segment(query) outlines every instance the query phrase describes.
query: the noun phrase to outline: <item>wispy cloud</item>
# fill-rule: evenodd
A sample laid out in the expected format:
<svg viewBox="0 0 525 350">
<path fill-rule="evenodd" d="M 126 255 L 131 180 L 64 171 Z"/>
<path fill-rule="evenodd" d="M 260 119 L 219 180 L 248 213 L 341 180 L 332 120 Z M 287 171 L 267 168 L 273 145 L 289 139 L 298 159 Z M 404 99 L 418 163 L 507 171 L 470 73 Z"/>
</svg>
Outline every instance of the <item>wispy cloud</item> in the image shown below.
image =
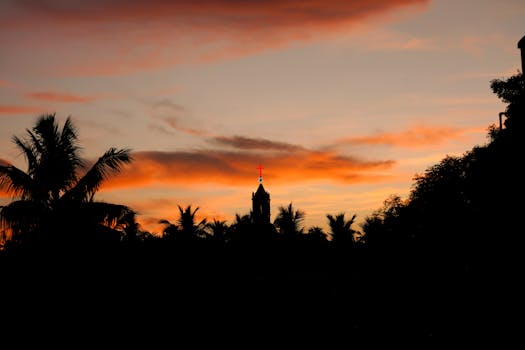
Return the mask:
<svg viewBox="0 0 525 350">
<path fill-rule="evenodd" d="M 152 111 L 151 114 L 152 118 L 156 121 L 160 121 L 161 125 L 154 123 L 150 125 L 151 128 L 166 134 L 173 134 L 175 131 L 194 136 L 206 136 L 210 134 L 205 131 L 194 127 L 190 127 L 186 125 L 188 119 L 191 119 L 191 113 L 182 105 L 178 104 L 167 98 L 162 99 L 162 100 L 151 103 L 146 101 L 145 104 L 151 104 Z"/>
<path fill-rule="evenodd" d="M 484 96 L 480 97 L 470 96 L 464 97 L 446 97 L 436 100 L 436 104 L 447 106 L 461 106 L 470 105 L 477 106 L 482 105 L 493 104 L 496 98 L 493 96 Z"/>
<path fill-rule="evenodd" d="M 489 50 L 493 50 L 497 47 L 505 47 L 508 42 L 509 38 L 505 38 L 499 33 L 494 33 L 487 35 L 471 35 L 465 36 L 459 39 L 460 40 L 459 46 L 467 53 L 474 56 L 479 56 L 483 54 Z"/>
<path fill-rule="evenodd" d="M 112 135 L 121 135 L 123 134 L 122 129 L 104 122 L 97 121 L 93 119 L 88 119 L 90 120 L 83 120 L 79 121 L 79 124 L 83 127 L 87 127 L 92 129 L 96 131 L 97 135 L 100 132 L 106 132 L 111 134 Z"/>
<path fill-rule="evenodd" d="M 509 77 L 518 73 L 517 67 L 517 66 L 508 69 L 495 72 L 468 71 L 466 72 L 458 73 L 447 76 L 446 79 L 453 82 L 457 81 L 472 80 L 482 80 L 485 82 L 494 79 L 500 79 L 505 77 Z"/>
<path fill-rule="evenodd" d="M 470 129 L 465 129 L 446 126 L 437 126 L 415 125 L 407 129 L 397 132 L 378 132 L 372 135 L 346 138 L 339 140 L 337 144 L 358 145 L 381 145 L 411 148 L 417 148 L 438 145 L 446 142 L 452 139 L 456 139 L 461 138 L 464 134 L 473 131 Z"/>
<path fill-rule="evenodd" d="M 435 51 L 440 49 L 439 45 L 433 38 L 416 36 L 384 29 L 375 26 L 365 25 L 360 30 L 366 34 L 357 36 L 351 41 L 351 45 L 361 50 L 367 51 Z"/>
<path fill-rule="evenodd" d="M 96 99 L 95 97 L 82 96 L 68 93 L 55 92 L 49 91 L 42 92 L 34 92 L 26 94 L 26 96 L 33 99 L 50 102 L 55 102 L 76 103 L 83 103 L 90 102 Z"/>
<path fill-rule="evenodd" d="M 182 126 L 178 118 L 174 117 L 165 117 L 161 119 L 168 125 L 168 126 L 174 130 L 187 134 L 189 134 L 195 136 L 205 136 L 209 134 L 205 131 L 194 128 L 186 127 Z"/>
<path fill-rule="evenodd" d="M 42 111 L 42 109 L 40 108 L 29 106 L 6 105 L 5 105 L 0 105 L 0 115 L 8 115 L 37 113 Z"/>
</svg>

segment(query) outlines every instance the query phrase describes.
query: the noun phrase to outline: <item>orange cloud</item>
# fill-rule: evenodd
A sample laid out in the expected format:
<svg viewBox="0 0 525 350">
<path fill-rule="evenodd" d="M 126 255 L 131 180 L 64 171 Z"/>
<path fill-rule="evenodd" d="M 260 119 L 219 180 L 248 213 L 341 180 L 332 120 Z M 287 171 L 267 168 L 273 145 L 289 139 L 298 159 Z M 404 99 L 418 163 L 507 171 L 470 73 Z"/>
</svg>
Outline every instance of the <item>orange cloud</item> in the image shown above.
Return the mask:
<svg viewBox="0 0 525 350">
<path fill-rule="evenodd" d="M 284 47 L 296 42 L 318 39 L 333 32 L 350 29 L 356 24 L 375 16 L 408 6 L 427 4 L 430 0 L 274 0 L 252 1 L 210 0 L 195 1 L 191 0 L 177 1 L 160 0 L 140 1 L 115 0 L 69 1 L 50 0 L 44 2 L 28 0 L 14 3 L 0 14 L 0 39 L 17 46 L 31 44 L 43 49 L 69 47 L 68 42 L 75 46 L 80 40 L 86 49 L 78 52 L 64 51 L 56 67 L 63 73 L 82 75 L 111 75 L 172 66 L 181 62 L 204 62 L 248 55 L 270 49 Z M 420 42 L 412 41 L 409 46 L 421 46 Z M 104 58 L 96 56 L 102 49 L 104 53 Z M 46 32 L 37 31 L 45 26 Z M 18 33 L 10 36 L 9 32 Z"/>
<path fill-rule="evenodd" d="M 34 107 L 25 106 L 5 105 L 0 105 L 0 115 L 26 114 L 41 112 L 42 110 L 38 108 Z"/>
<path fill-rule="evenodd" d="M 394 161 L 390 160 L 372 161 L 336 154 L 332 152 L 304 150 L 294 152 L 260 153 L 223 151 L 219 150 L 199 150 L 195 151 L 165 152 L 152 151 L 134 153 L 134 162 L 121 174 L 108 182 L 104 189 L 156 185 L 185 185 L 211 183 L 234 185 L 252 183 L 257 174 L 256 167 L 259 163 L 263 164 L 266 170 L 263 176 L 275 184 L 301 181 L 306 182 L 313 180 L 326 180 L 344 183 L 356 183 L 381 181 L 389 178 L 389 173 L 384 173 L 394 165 Z"/>
<path fill-rule="evenodd" d="M 77 103 L 75 102 L 83 103 L 92 101 L 96 98 L 92 97 L 88 97 L 70 94 L 68 93 L 51 92 L 36 92 L 27 94 L 28 97 L 33 99 L 45 101 L 50 102 L 56 102 Z"/>
<path fill-rule="evenodd" d="M 415 148 L 435 145 L 444 143 L 452 139 L 458 139 L 466 133 L 472 131 L 471 129 L 463 129 L 444 126 L 435 126 L 415 125 L 406 130 L 395 133 L 391 132 L 379 132 L 374 135 L 358 137 L 347 138 L 340 140 L 339 144 L 360 145 L 383 145 L 410 148 Z"/>
</svg>

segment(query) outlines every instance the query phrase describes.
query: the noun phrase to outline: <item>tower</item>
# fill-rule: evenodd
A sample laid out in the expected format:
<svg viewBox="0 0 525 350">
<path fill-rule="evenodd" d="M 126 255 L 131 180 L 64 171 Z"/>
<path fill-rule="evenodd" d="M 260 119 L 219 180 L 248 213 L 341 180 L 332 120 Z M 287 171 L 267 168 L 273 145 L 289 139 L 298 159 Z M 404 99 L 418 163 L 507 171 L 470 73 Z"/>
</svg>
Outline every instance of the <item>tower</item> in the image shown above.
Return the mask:
<svg viewBox="0 0 525 350">
<path fill-rule="evenodd" d="M 270 224 L 270 196 L 268 192 L 264 189 L 263 184 L 262 171 L 263 167 L 259 165 L 260 166 L 256 168 L 259 170 L 259 185 L 255 193 L 252 192 L 252 219 L 254 224 Z"/>
</svg>

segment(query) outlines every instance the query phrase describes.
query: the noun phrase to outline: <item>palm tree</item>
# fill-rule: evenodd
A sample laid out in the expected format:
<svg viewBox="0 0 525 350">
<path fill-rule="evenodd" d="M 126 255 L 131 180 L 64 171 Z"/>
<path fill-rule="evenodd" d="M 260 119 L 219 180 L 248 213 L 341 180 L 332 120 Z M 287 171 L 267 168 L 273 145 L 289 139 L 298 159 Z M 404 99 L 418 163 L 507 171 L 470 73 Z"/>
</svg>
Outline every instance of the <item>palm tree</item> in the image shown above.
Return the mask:
<svg viewBox="0 0 525 350">
<path fill-rule="evenodd" d="M 201 208 L 197 207 L 194 210 L 190 204 L 184 209 L 178 204 L 179 214 L 179 218 L 175 225 L 167 220 L 160 220 L 160 223 L 166 225 L 163 233 L 163 237 L 168 238 L 182 240 L 197 238 L 206 238 L 207 234 L 206 230 L 207 224 L 207 218 L 203 218 L 200 222 L 196 223 L 196 213 Z"/>
<path fill-rule="evenodd" d="M 60 130 L 54 114 L 46 114 L 39 117 L 32 130 L 26 129 L 27 139 L 22 139 L 14 135 L 13 141 L 25 157 L 27 164 L 27 172 L 22 170 L 11 164 L 0 164 L 0 188 L 11 194 L 15 200 L 0 209 L 0 231 L 8 232 L 7 239 L 21 242 L 30 237 L 48 238 L 59 233 L 64 234 L 71 230 L 81 231 L 85 232 L 102 228 L 115 232 L 121 230 L 125 224 L 123 220 L 130 217 L 131 209 L 125 206 L 94 201 L 94 196 L 104 180 L 120 171 L 123 165 L 132 161 L 129 149 L 110 148 L 86 171 L 86 163 L 80 156 L 77 131 L 69 116 Z"/>
<path fill-rule="evenodd" d="M 179 238 L 179 229 L 176 224 L 172 223 L 169 221 L 165 219 L 161 219 L 158 224 L 161 224 L 166 225 L 165 226 L 162 232 L 162 238 L 165 239 L 175 239 Z"/>
<path fill-rule="evenodd" d="M 249 237 L 253 227 L 252 222 L 252 216 L 249 214 L 242 214 L 236 213 L 235 218 L 230 228 L 231 240 L 236 241 L 245 239 Z"/>
<path fill-rule="evenodd" d="M 179 218 L 177 222 L 182 232 L 198 237 L 202 238 L 206 237 L 206 233 L 205 229 L 207 225 L 207 219 L 205 218 L 200 221 L 201 222 L 196 223 L 196 214 L 200 208 L 198 207 L 192 210 L 191 205 L 188 205 L 184 210 L 179 204 L 178 207 L 180 214 Z"/>
<path fill-rule="evenodd" d="M 287 207 L 281 206 L 279 208 L 279 213 L 274 221 L 274 225 L 278 228 L 279 232 L 286 237 L 295 237 L 298 235 L 303 233 L 302 223 L 304 220 L 305 215 L 303 211 L 297 210 L 294 209 L 291 202 Z"/>
<path fill-rule="evenodd" d="M 354 234 L 356 233 L 351 227 L 355 220 L 356 216 L 355 213 L 349 221 L 345 220 L 345 213 L 340 213 L 335 216 L 328 214 L 326 216 L 329 222 L 332 240 L 335 244 L 340 246 L 347 245 L 352 245 L 354 242 Z"/>
<path fill-rule="evenodd" d="M 213 222 L 207 224 L 207 226 L 211 232 L 211 235 L 215 241 L 225 241 L 228 239 L 228 235 L 230 228 L 226 221 L 222 220 L 213 219 Z"/>
<path fill-rule="evenodd" d="M 313 226 L 308 229 L 308 231 L 307 236 L 310 241 L 317 243 L 323 243 L 327 242 L 327 236 L 323 229 L 321 227 L 317 226 Z"/>
</svg>

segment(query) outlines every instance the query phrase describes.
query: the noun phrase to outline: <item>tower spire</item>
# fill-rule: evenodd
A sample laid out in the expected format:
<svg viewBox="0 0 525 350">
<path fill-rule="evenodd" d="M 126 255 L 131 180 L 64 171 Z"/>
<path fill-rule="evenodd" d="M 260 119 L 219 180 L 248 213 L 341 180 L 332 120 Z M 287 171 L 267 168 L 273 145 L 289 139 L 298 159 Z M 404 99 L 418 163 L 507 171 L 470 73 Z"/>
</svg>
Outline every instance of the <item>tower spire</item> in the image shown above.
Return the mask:
<svg viewBox="0 0 525 350">
<path fill-rule="evenodd" d="M 259 176 L 258 180 L 261 185 L 263 181 L 262 173 L 263 168 L 264 169 L 260 163 L 259 165 L 256 169 L 260 170 L 259 171 Z"/>
</svg>

